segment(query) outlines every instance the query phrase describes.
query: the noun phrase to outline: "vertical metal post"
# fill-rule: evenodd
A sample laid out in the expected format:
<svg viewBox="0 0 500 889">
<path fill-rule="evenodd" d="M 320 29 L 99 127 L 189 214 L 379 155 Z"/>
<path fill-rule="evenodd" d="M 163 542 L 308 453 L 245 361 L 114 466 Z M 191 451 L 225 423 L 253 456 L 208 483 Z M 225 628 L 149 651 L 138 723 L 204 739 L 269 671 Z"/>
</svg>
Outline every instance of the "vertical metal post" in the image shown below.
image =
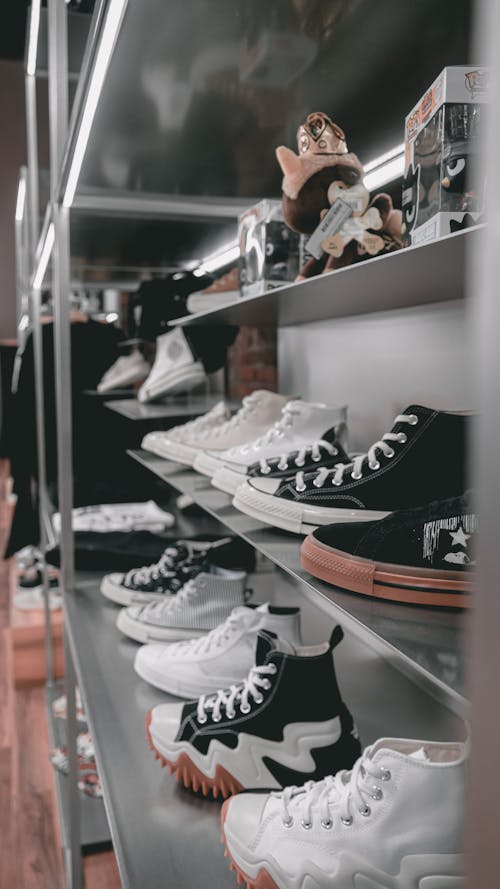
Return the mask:
<svg viewBox="0 0 500 889">
<path fill-rule="evenodd" d="M 52 268 L 53 272 L 54 336 L 57 419 L 58 475 L 58 492 L 61 521 L 60 547 L 61 551 L 61 586 L 65 597 L 74 593 L 74 562 L 72 520 L 73 494 L 71 370 L 70 314 L 69 309 L 70 271 L 69 246 L 69 211 L 60 205 L 57 198 L 57 189 L 68 124 L 68 63 L 66 6 L 64 0 L 48 0 L 49 57 L 49 106 L 51 173 L 51 208 L 55 234 Z M 69 828 L 70 846 L 67 852 L 67 876 L 69 889 L 80 889 L 82 882 L 80 831 L 80 808 L 76 746 L 77 731 L 75 697 L 75 674 L 67 632 L 65 628 L 64 638 L 65 682 L 67 701 L 67 740 L 69 764 Z"/>
<path fill-rule="evenodd" d="M 500 671 L 500 648 L 498 644 L 498 629 L 500 625 L 500 584 L 498 562 L 500 543 L 500 473 L 498 469 L 498 457 L 500 449 L 500 408 L 498 390 L 500 375 L 500 352 L 498 342 L 500 327 L 500 302 L 498 293 L 500 278 L 500 170 L 498 162 L 498 147 L 500 143 L 500 60 L 498 56 L 498 42 L 500 38 L 500 4 L 494 0 L 482 0 L 476 3 L 478 16 L 474 58 L 481 64 L 490 66 L 487 139 L 480 160 L 487 185 L 487 225 L 471 264 L 469 286 L 474 331 L 479 412 L 473 446 L 473 484 L 477 491 L 477 501 L 481 524 L 477 556 L 479 578 L 469 647 L 472 742 L 469 776 L 466 849 L 467 853 L 466 869 L 469 889 L 494 886 L 500 872 L 500 835 L 496 803 L 500 795 L 500 776 L 496 763 L 500 741 L 500 711 L 498 705 L 498 678 Z"/>
</svg>

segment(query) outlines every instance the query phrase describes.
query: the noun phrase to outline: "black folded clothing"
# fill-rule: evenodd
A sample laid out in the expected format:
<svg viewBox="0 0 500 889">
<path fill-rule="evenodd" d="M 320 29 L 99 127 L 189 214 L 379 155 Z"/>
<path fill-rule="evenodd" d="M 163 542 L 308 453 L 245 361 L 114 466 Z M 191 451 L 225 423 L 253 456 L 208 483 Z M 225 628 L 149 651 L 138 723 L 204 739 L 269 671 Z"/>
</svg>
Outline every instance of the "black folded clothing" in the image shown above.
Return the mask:
<svg viewBox="0 0 500 889">
<path fill-rule="evenodd" d="M 118 532 L 99 532 L 79 531 L 74 534 L 75 548 L 75 567 L 79 570 L 127 571 L 158 560 L 168 546 L 176 541 L 177 537 L 159 535 L 146 531 Z M 60 567 L 60 548 L 56 546 L 47 552 L 46 557 L 48 563 Z M 207 539 L 207 535 L 202 535 L 203 539 Z"/>
</svg>

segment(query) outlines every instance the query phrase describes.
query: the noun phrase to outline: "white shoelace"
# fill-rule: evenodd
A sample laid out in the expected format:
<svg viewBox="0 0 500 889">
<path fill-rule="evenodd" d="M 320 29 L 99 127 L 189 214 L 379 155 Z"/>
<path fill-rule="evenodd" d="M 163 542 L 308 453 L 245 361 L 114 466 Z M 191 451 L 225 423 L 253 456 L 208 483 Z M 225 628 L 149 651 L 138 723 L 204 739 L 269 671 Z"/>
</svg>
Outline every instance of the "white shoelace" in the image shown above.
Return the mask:
<svg viewBox="0 0 500 889">
<path fill-rule="evenodd" d="M 235 610 L 224 622 L 204 636 L 175 643 L 172 647 L 173 651 L 184 652 L 188 652 L 194 654 L 210 654 L 216 649 L 220 649 L 225 641 L 230 641 L 241 628 L 242 624 L 242 615 Z"/>
<path fill-rule="evenodd" d="M 389 781 L 392 777 L 390 771 L 380 766 L 375 766 L 369 757 L 370 747 L 356 763 L 351 771 L 342 771 L 319 782 L 310 781 L 301 787 L 288 787 L 281 791 L 273 792 L 271 796 L 281 801 L 281 816 L 284 827 L 292 827 L 295 818 L 299 818 L 303 827 L 307 829 L 312 828 L 312 808 L 317 804 L 322 827 L 329 830 L 333 825 L 331 806 L 338 806 L 340 819 L 345 826 L 350 826 L 353 822 L 353 817 L 356 811 L 365 818 L 371 814 L 369 800 L 382 800 L 383 792 L 380 783 Z"/>
<path fill-rule="evenodd" d="M 158 577 L 166 575 L 174 569 L 178 563 L 178 557 L 179 551 L 177 547 L 168 547 L 165 551 L 158 562 L 136 569 L 129 570 L 125 576 L 124 581 L 125 585 L 132 583 L 141 585 L 146 584 Z"/>
<path fill-rule="evenodd" d="M 377 449 L 381 450 L 385 457 L 390 458 L 395 457 L 395 451 L 388 442 L 397 442 L 404 445 L 407 440 L 406 434 L 402 432 L 397 433 L 389 432 L 383 435 L 381 439 L 372 445 L 365 454 L 360 454 L 350 464 L 338 463 L 333 470 L 323 467 L 319 469 L 313 481 L 313 485 L 318 488 L 322 488 L 330 476 L 334 486 L 339 486 L 343 483 L 345 474 L 349 469 L 352 480 L 360 480 L 363 475 L 363 468 L 366 460 L 370 470 L 374 471 L 380 469 L 380 464 L 377 458 Z M 418 417 L 413 414 L 400 414 L 395 419 L 394 424 L 401 423 L 407 423 L 413 426 L 418 423 Z M 304 471 L 296 473 L 295 482 L 295 488 L 299 493 L 305 491 L 307 487 L 304 478 Z"/>
<path fill-rule="evenodd" d="M 242 714 L 247 714 L 251 711 L 250 696 L 257 705 L 264 701 L 260 689 L 268 690 L 272 685 L 267 676 L 276 674 L 277 668 L 274 664 L 254 666 L 243 683 L 231 686 L 227 689 L 221 689 L 216 694 L 208 696 L 204 695 L 199 698 L 197 710 L 197 718 L 199 725 L 207 722 L 207 711 L 212 710 L 212 718 L 214 722 L 219 722 L 222 717 L 221 710 L 225 710 L 227 718 L 232 719 L 236 714 L 236 704 Z"/>
<path fill-rule="evenodd" d="M 297 455 L 293 461 L 296 467 L 300 467 L 305 465 L 307 455 L 310 453 L 311 459 L 315 462 L 319 462 L 322 458 L 321 449 L 325 450 L 330 456 L 334 456 L 338 454 L 338 450 L 335 446 L 323 439 L 319 439 L 311 444 L 303 447 L 297 451 Z M 284 454 L 280 456 L 277 466 L 278 469 L 284 471 L 288 470 L 291 458 L 291 454 Z M 269 474 L 272 468 L 269 460 L 260 459 L 260 470 L 262 474 Z"/>
<path fill-rule="evenodd" d="M 224 435 L 229 431 L 231 431 L 241 425 L 243 421 L 247 419 L 249 415 L 254 412 L 255 408 L 259 401 L 258 393 L 252 393 L 252 394 L 243 398 L 241 407 L 234 416 L 233 416 L 220 426 L 213 430 L 213 436 L 219 436 Z"/>
</svg>

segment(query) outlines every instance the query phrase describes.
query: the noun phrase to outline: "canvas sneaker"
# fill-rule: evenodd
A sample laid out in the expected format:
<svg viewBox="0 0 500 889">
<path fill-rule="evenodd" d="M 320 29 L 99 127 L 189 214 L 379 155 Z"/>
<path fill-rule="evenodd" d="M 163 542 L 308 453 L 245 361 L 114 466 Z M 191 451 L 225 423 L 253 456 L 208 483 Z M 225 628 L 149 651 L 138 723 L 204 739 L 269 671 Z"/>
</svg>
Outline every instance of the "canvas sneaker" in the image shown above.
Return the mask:
<svg viewBox="0 0 500 889">
<path fill-rule="evenodd" d="M 193 462 L 194 469 L 211 477 L 220 466 L 218 457 L 223 451 L 233 448 L 254 440 L 268 431 L 273 424 L 280 419 L 282 409 L 290 398 L 267 390 L 257 390 L 243 399 L 241 408 L 230 420 L 207 435 L 199 443 L 199 452 Z"/>
<path fill-rule="evenodd" d="M 313 473 L 298 472 L 293 479 L 257 478 L 249 479 L 238 488 L 233 503 L 241 511 L 266 523 L 297 533 L 307 533 L 320 525 L 342 522 L 372 521 L 383 518 L 395 510 L 411 508 L 436 500 L 462 495 L 466 487 L 465 473 L 466 463 L 465 453 L 470 418 L 463 414 L 447 413 L 413 404 L 396 417 L 393 428 L 369 448 L 367 453 L 358 456 L 349 464 L 338 464 L 332 471 L 325 467 Z"/>
<path fill-rule="evenodd" d="M 97 387 L 98 393 L 106 393 L 119 388 L 127 387 L 145 380 L 151 370 L 151 366 L 137 349 L 127 355 L 119 357 L 115 363 L 106 371 Z"/>
<path fill-rule="evenodd" d="M 230 418 L 230 411 L 223 401 L 219 401 L 211 410 L 199 417 L 184 424 L 177 426 L 165 431 L 154 431 L 146 434 L 141 443 L 142 448 L 163 458 L 188 465 L 192 465 L 193 459 L 199 452 L 198 443 L 203 436 L 222 425 Z"/>
<path fill-rule="evenodd" d="M 183 642 L 168 644 L 153 644 L 142 646 L 137 653 L 134 667 L 139 676 L 154 686 L 172 694 L 189 699 L 213 692 L 244 680 L 254 663 L 257 635 L 261 629 L 269 630 L 295 647 L 301 645 L 300 630 L 300 612 L 298 608 L 279 608 L 266 603 L 258 606 L 247 605 L 236 608 L 224 623 L 203 637 Z"/>
<path fill-rule="evenodd" d="M 147 717 L 147 731 L 150 745 L 163 764 L 167 764 L 184 786 L 225 797 L 246 788 L 279 788 L 295 782 L 321 778 L 333 769 L 350 768 L 360 754 L 360 745 L 352 718 L 340 695 L 331 652 L 343 637 L 342 628 L 336 627 L 329 642 L 310 647 L 296 648 L 266 631 L 260 631 L 257 641 L 255 664 L 243 682 L 187 703 L 168 703 L 155 706 Z"/>
<path fill-rule="evenodd" d="M 253 572 L 255 564 L 255 551 L 249 544 L 237 537 L 226 536 L 209 539 L 180 540 L 169 545 L 156 563 L 123 573 L 113 573 L 105 575 L 101 583 L 101 593 L 110 600 L 122 606 L 141 605 L 164 600 L 166 596 L 177 593 L 188 579 L 199 570 L 201 565 L 209 561 L 212 566 Z"/>
<path fill-rule="evenodd" d="M 205 382 L 206 376 L 202 362 L 197 359 L 181 327 L 177 327 L 172 330 L 158 337 L 156 343 L 156 356 L 150 374 L 138 392 L 138 401 L 145 403 L 150 402 L 170 394 L 190 391 Z"/>
<path fill-rule="evenodd" d="M 464 887 L 462 849 L 466 770 L 466 748 L 463 744 L 394 739 L 381 739 L 367 749 L 351 770 L 336 773 L 336 763 L 332 763 L 331 775 L 320 781 L 265 794 L 246 793 L 235 796 L 224 804 L 221 815 L 224 842 L 239 883 L 246 882 L 248 889 L 346 889 L 455 889 Z"/>
<path fill-rule="evenodd" d="M 470 606 L 473 577 L 470 569 L 474 564 L 474 544 L 478 526 L 478 519 L 467 498 L 452 498 L 409 510 L 400 510 L 377 522 L 335 524 L 318 528 L 304 540 L 301 551 L 301 565 L 313 575 L 336 586 L 365 595 L 415 604 L 455 607 Z"/>
<path fill-rule="evenodd" d="M 203 312 L 223 307 L 233 302 L 240 297 L 239 280 L 238 268 L 235 267 L 217 279 L 209 286 L 202 290 L 191 293 L 188 297 L 187 302 L 187 308 L 190 313 L 194 313 Z"/>
<path fill-rule="evenodd" d="M 314 472 L 323 467 L 331 469 L 339 463 L 348 463 L 352 459 L 338 440 L 336 428 L 323 432 L 323 438 L 294 451 L 283 454 L 275 458 L 262 459 L 249 467 L 247 473 L 247 479 L 264 477 L 284 479 L 296 475 L 300 470 L 305 473 Z"/>
<path fill-rule="evenodd" d="M 336 450 L 335 444 L 330 444 L 330 438 L 339 438 L 346 444 L 346 427 L 347 407 L 336 408 L 323 404 L 294 400 L 287 403 L 282 410 L 282 416 L 264 434 L 253 441 L 227 450 L 217 456 L 219 467 L 213 475 L 212 484 L 225 492 L 234 494 L 239 486 L 249 474 L 250 467 L 257 462 L 264 464 L 269 459 L 276 458 L 286 460 L 287 452 L 296 450 L 301 452 L 315 441 L 317 454 L 320 444 L 326 450 L 331 450 L 332 456 Z"/>
<path fill-rule="evenodd" d="M 117 627 L 130 638 L 142 643 L 155 642 L 170 642 L 202 636 L 214 629 L 228 617 L 234 608 L 244 604 L 249 592 L 247 588 L 247 572 L 231 570 L 212 565 L 202 567 L 189 579 L 174 596 L 167 596 L 161 601 L 142 605 L 133 605 L 120 610 L 117 621 Z"/>
</svg>

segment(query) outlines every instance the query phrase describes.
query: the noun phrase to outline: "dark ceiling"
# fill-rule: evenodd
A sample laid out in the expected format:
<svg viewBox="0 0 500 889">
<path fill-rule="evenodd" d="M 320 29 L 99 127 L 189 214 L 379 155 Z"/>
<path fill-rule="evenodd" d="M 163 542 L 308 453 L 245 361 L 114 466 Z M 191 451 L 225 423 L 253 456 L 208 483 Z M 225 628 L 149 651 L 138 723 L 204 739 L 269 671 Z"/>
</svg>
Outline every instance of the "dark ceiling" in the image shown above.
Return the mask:
<svg viewBox="0 0 500 889">
<path fill-rule="evenodd" d="M 30 4 L 30 0 L 4 0 L 2 12 L 2 25 L 0 29 L 0 59 L 18 60 L 24 58 L 25 36 L 27 15 L 27 11 Z"/>
</svg>

